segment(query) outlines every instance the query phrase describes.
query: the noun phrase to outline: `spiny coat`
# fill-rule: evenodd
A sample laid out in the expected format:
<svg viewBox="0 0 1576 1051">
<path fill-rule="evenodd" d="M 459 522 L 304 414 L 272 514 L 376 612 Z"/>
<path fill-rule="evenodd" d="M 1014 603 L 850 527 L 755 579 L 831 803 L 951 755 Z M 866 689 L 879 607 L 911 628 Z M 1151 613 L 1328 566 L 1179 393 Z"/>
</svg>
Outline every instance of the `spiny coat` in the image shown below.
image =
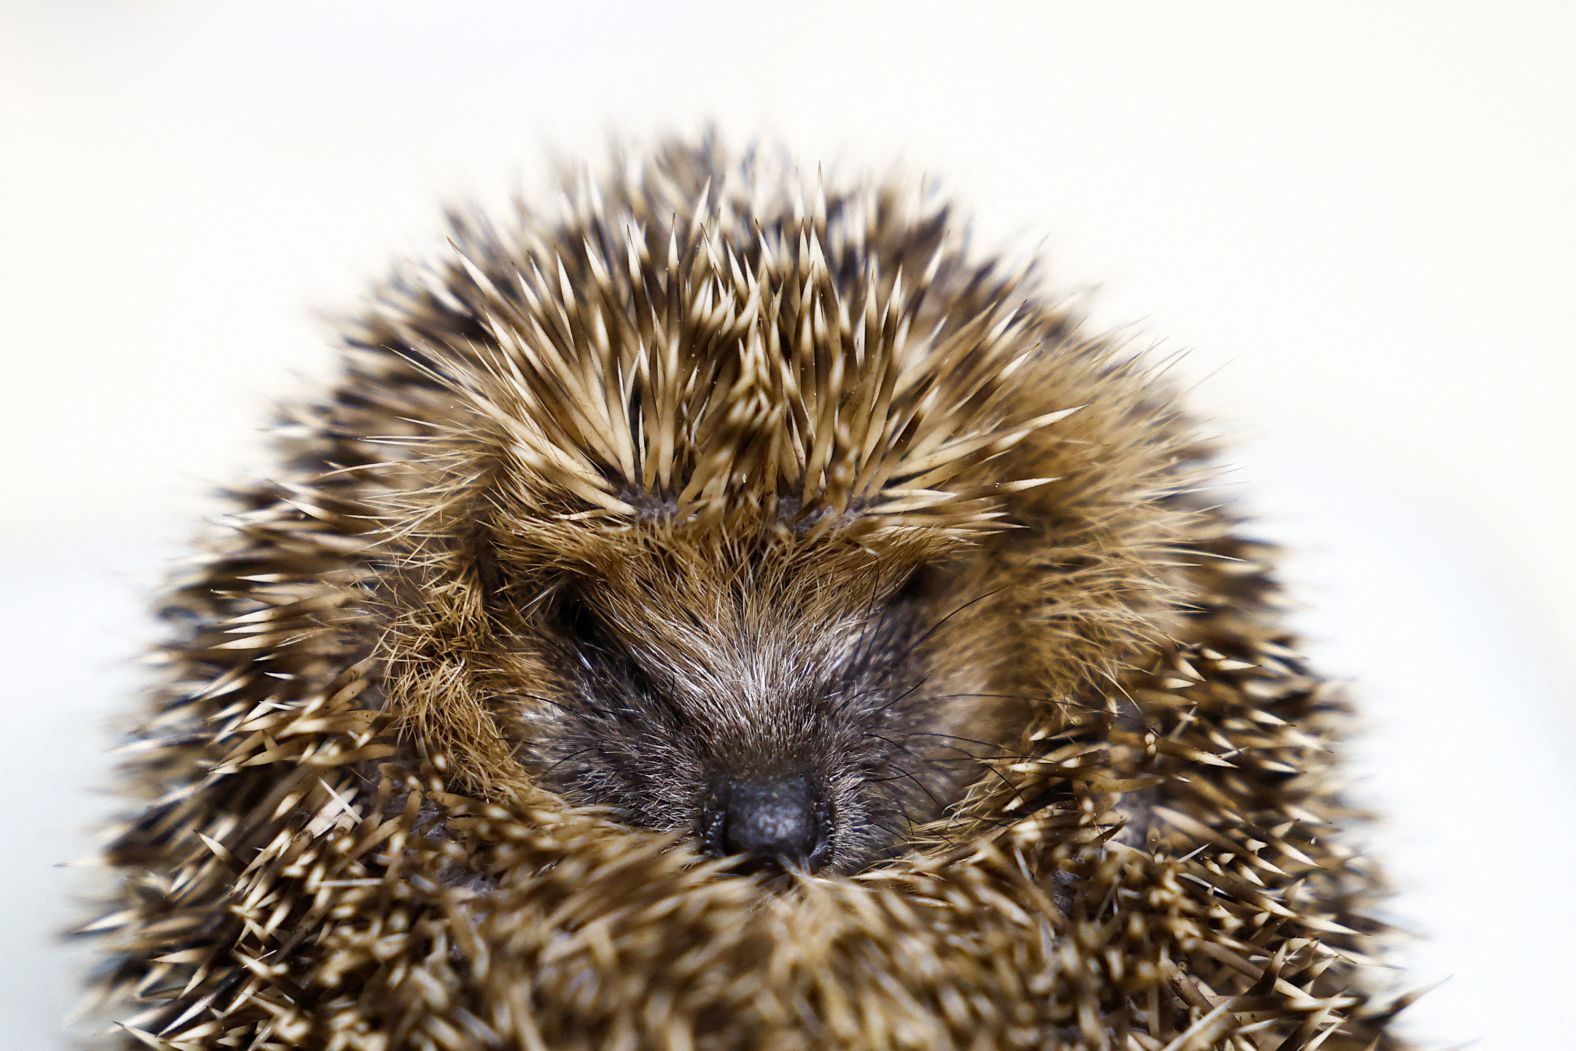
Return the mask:
<svg viewBox="0 0 1576 1051">
<path fill-rule="evenodd" d="M 133 748 L 133 779 L 146 798 L 109 848 L 121 902 L 94 925 L 114 959 L 104 986 L 128 1041 L 168 1048 L 1132 1048 L 1385 1048 L 1395 1005 L 1372 992 L 1374 872 L 1347 844 L 1358 816 L 1344 802 L 1330 752 L 1348 718 L 1341 698 L 1303 663 L 1282 622 L 1270 551 L 1202 497 L 1211 454 L 1155 369 L 1078 325 L 1028 274 L 970 256 L 947 209 L 888 186 L 806 190 L 786 169 L 706 145 L 671 146 L 570 191 L 562 218 L 455 219 L 451 254 L 393 280 L 347 340 L 342 374 L 326 397 L 283 422 L 278 478 L 234 492 L 224 527 L 164 598 L 166 683 Z M 501 703 L 501 681 L 546 692 L 553 651 L 507 645 L 496 593 L 534 595 L 540 575 L 571 571 L 600 581 L 604 617 L 671 656 L 691 638 L 656 606 L 694 608 L 696 595 L 743 595 L 741 562 L 799 567 L 802 635 L 847 592 L 876 594 L 913 566 L 952 559 L 976 567 L 970 588 L 997 597 L 963 620 L 956 645 L 1032 700 L 952 808 L 906 835 L 897 856 L 768 888 L 696 853 L 675 821 L 656 832 L 564 798 L 527 753 L 539 709 Z M 698 641 L 687 674 L 717 676 Z"/>
</svg>

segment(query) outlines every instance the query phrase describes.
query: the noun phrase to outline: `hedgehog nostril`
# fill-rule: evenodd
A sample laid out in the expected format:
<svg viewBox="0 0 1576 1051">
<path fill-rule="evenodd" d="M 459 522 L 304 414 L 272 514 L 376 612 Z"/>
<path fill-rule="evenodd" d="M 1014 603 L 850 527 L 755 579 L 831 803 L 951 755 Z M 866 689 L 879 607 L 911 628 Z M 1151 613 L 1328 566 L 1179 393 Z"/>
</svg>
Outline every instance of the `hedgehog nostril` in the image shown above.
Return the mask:
<svg viewBox="0 0 1576 1051">
<path fill-rule="evenodd" d="M 804 777 L 769 780 L 738 780 L 724 785 L 707 820 L 707 845 L 714 853 L 743 855 L 767 864 L 784 867 L 818 868 L 829 852 L 829 842 L 811 782 Z"/>
</svg>

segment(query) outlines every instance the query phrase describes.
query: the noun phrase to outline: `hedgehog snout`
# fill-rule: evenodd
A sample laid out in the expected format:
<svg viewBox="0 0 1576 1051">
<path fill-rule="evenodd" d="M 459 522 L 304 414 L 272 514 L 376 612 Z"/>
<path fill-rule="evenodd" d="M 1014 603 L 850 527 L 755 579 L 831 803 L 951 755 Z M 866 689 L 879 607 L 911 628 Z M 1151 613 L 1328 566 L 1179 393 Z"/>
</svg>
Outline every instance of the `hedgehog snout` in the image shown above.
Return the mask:
<svg viewBox="0 0 1576 1051">
<path fill-rule="evenodd" d="M 746 859 L 745 871 L 794 868 L 812 872 L 824 865 L 831 855 L 832 838 L 824 807 L 812 781 L 804 776 L 766 779 L 742 778 L 728 780 L 715 789 L 703 812 L 701 832 L 707 851 L 718 856 L 741 855 Z"/>
</svg>

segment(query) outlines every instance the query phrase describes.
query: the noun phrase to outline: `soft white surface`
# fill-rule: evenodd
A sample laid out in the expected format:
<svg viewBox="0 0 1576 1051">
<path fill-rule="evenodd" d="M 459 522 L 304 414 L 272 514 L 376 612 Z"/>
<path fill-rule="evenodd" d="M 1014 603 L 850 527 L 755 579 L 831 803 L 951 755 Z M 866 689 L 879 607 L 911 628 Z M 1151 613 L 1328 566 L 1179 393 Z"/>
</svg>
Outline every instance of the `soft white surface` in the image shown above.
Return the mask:
<svg viewBox="0 0 1576 1051">
<path fill-rule="evenodd" d="M 346 309 L 393 254 L 431 245 L 437 200 L 489 195 L 539 173 L 543 145 L 595 150 L 605 130 L 692 129 L 711 115 L 730 133 L 776 132 L 808 163 L 839 158 L 846 169 L 900 162 L 944 176 L 990 237 L 1038 242 L 1067 283 L 1102 282 L 1095 316 L 1192 349 L 1182 374 L 1205 378 L 1193 399 L 1241 439 L 1237 479 L 1269 535 L 1294 545 L 1293 574 L 1320 665 L 1352 678 L 1372 731 L 1359 748 L 1364 790 L 1390 818 L 1372 837 L 1402 889 L 1396 915 L 1433 938 L 1417 951 L 1420 978 L 1455 977 L 1413 1011 L 1418 1031 L 1491 1048 L 1558 1047 L 1576 936 L 1570 893 L 1576 565 L 1566 549 L 1576 511 L 1568 454 L 1576 440 L 1576 62 L 1576 7 L 1564 4 L 1100 5 L 995 5 L 962 20 L 959 4 L 766 5 L 63 2 L 0 5 L 0 277 L 7 496 L 0 503 L 0 630 L 7 672 L 0 792 L 9 863 L 0 869 L 0 1044 L 46 1048 L 72 995 L 71 958 L 46 936 L 72 918 L 61 864 L 82 850 L 76 830 L 105 806 L 84 790 L 106 778 L 103 721 L 128 710 L 144 583 L 204 508 L 206 487 L 260 461 L 256 431 L 270 403 L 328 362 L 314 308 Z"/>
</svg>

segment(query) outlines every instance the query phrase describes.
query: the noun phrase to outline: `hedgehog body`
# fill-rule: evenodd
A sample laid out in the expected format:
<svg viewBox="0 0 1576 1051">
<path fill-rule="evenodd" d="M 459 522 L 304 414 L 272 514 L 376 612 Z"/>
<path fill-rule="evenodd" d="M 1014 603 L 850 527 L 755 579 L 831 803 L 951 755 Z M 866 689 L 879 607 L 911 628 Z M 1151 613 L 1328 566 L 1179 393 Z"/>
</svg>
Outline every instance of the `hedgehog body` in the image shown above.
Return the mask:
<svg viewBox="0 0 1576 1051">
<path fill-rule="evenodd" d="M 1342 700 L 1302 662 L 1283 624 L 1268 551 L 1202 497 L 1211 455 L 1161 378 L 1048 301 L 1033 276 L 969 257 L 947 211 L 884 186 L 808 191 L 776 167 L 676 145 L 569 192 L 562 218 L 456 219 L 451 257 L 394 279 L 350 337 L 334 389 L 285 421 L 280 477 L 236 492 L 228 528 L 166 596 L 168 683 L 140 736 L 133 768 L 147 800 L 109 849 L 124 899 L 99 925 L 115 957 L 107 987 L 132 1038 L 171 1048 L 1114 1048 L 1395 1046 L 1369 976 L 1375 874 L 1345 843 L 1353 822 L 1328 753 L 1346 720 Z M 741 875 L 740 851 L 787 874 Z"/>
</svg>

